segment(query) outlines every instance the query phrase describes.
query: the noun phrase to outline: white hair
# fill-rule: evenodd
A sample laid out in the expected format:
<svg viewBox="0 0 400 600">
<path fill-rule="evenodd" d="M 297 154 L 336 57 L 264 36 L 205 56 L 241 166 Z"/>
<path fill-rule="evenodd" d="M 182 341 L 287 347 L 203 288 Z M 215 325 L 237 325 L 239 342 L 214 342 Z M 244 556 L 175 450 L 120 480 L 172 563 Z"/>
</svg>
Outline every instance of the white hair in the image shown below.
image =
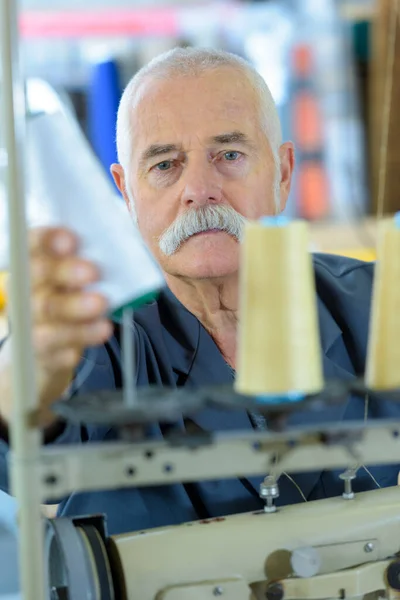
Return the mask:
<svg viewBox="0 0 400 600">
<path fill-rule="evenodd" d="M 151 61 L 134 75 L 126 87 L 121 98 L 117 115 L 116 138 L 118 160 L 128 178 L 129 168 L 131 157 L 133 137 L 131 111 L 135 103 L 135 96 L 141 83 L 148 77 L 155 77 L 168 79 L 173 76 L 195 76 L 207 71 L 223 67 L 232 67 L 240 71 L 247 79 L 258 94 L 260 102 L 260 123 L 269 141 L 275 160 L 275 165 L 279 167 L 278 149 L 282 142 L 281 124 L 273 97 L 264 79 L 251 64 L 244 59 L 234 54 L 220 50 L 204 48 L 182 48 L 178 47 L 161 54 Z M 127 193 L 134 209 L 128 180 L 126 180 Z"/>
</svg>

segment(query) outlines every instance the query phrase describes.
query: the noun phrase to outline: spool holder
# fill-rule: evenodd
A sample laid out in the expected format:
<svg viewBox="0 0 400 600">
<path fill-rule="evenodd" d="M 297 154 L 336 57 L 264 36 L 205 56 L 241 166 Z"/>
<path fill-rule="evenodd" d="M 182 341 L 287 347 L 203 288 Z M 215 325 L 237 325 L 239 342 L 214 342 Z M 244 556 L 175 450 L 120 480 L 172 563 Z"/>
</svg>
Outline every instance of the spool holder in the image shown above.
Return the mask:
<svg viewBox="0 0 400 600">
<path fill-rule="evenodd" d="M 170 388 L 158 386 L 151 386 L 137 389 L 134 404 L 127 405 L 124 401 L 123 390 L 101 391 L 74 396 L 66 401 L 59 401 L 52 406 L 53 412 L 65 421 L 75 424 L 87 423 L 93 425 L 106 425 L 120 427 L 149 424 L 159 422 L 172 424 L 183 417 L 189 417 L 206 408 L 214 408 L 230 410 L 245 410 L 257 412 L 268 417 L 268 430 L 281 431 L 287 429 L 287 421 L 291 414 L 301 411 L 321 412 L 327 407 L 341 405 L 348 401 L 350 395 L 361 396 L 377 392 L 368 389 L 362 378 L 343 381 L 335 380 L 327 381 L 323 390 L 319 394 L 307 395 L 297 401 L 260 401 L 256 397 L 237 393 L 231 385 L 205 387 L 188 391 L 184 388 Z M 389 400 L 396 402 L 400 402 L 400 390 L 379 393 Z"/>
</svg>

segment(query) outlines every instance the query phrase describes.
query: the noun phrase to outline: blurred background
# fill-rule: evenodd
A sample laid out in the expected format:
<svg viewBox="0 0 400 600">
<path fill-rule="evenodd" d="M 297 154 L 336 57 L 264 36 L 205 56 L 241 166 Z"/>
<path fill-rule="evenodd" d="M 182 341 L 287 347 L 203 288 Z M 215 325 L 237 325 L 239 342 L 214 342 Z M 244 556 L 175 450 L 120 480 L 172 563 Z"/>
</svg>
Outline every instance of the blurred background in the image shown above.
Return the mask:
<svg viewBox="0 0 400 600">
<path fill-rule="evenodd" d="M 131 76 L 154 56 L 176 45 L 213 46 L 237 53 L 253 63 L 268 83 L 279 109 L 285 138 L 293 140 L 297 148 L 297 165 L 287 216 L 306 218 L 311 222 L 312 250 L 336 252 L 370 260 L 375 258 L 375 228 L 377 213 L 393 213 L 400 208 L 400 160 L 397 142 L 400 130 L 395 98 L 400 90 L 397 75 L 400 69 L 400 21 L 393 23 L 395 0 L 278 0 L 264 1 L 214 0 L 22 0 L 20 22 L 23 65 L 29 81 L 30 104 L 43 107 L 54 99 L 47 84 L 53 87 L 74 113 L 87 139 L 108 177 L 109 165 L 116 160 L 115 137 L 115 118 L 121 92 Z M 5 304 L 4 275 L 0 275 L 0 306 Z M 378 172 L 386 182 L 378 203 Z M 6 163 L 0 145 L 0 167 Z M 387 136 L 383 135 L 385 122 L 389 127 Z"/>
</svg>

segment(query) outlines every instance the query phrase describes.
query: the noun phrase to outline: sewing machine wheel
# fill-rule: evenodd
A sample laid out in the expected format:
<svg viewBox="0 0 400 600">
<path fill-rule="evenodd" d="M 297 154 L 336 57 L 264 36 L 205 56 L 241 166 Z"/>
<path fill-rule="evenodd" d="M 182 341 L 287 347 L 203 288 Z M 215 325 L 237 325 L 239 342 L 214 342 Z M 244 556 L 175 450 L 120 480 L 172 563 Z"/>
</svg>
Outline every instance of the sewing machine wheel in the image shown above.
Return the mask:
<svg viewBox="0 0 400 600">
<path fill-rule="evenodd" d="M 104 539 L 99 529 L 87 519 L 75 521 L 63 518 L 48 521 L 45 542 L 45 554 L 50 600 L 82 600 L 82 598 L 90 598 L 94 600 L 116 600 L 112 576 Z"/>
<path fill-rule="evenodd" d="M 121 426 L 133 424 L 141 424 L 158 422 L 173 423 L 183 417 L 188 417 L 205 407 L 205 401 L 203 396 L 183 388 L 171 388 L 156 386 L 149 386 L 136 389 L 134 403 L 130 405 L 124 404 L 123 390 L 103 391 L 97 391 L 90 394 L 77 395 L 67 401 L 56 402 L 51 409 L 60 417 L 69 422 Z"/>
</svg>

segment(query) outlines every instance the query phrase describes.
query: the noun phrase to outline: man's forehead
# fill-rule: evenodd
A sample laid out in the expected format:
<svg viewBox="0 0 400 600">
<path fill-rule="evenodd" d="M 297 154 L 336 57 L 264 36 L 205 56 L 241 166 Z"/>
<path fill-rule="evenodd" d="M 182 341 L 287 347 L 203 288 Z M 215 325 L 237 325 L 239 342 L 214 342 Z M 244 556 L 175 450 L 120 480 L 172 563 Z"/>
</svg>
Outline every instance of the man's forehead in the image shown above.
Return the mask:
<svg viewBox="0 0 400 600">
<path fill-rule="evenodd" d="M 147 93 L 134 108 L 131 113 L 131 126 L 135 140 L 134 147 L 155 144 L 182 144 L 191 139 L 205 143 L 217 136 L 228 132 L 239 131 L 251 136 L 251 130 L 258 127 L 259 119 L 259 107 L 256 100 L 242 93 L 225 94 L 220 87 L 211 95 L 196 93 L 193 88 L 189 90 L 182 85 L 181 89 L 173 88 L 163 94 L 159 90 L 153 94 Z"/>
<path fill-rule="evenodd" d="M 161 75 L 156 73 L 153 75 L 149 74 L 142 80 L 136 89 L 135 96 L 139 102 L 146 99 L 150 96 L 155 96 L 160 95 L 163 97 L 167 94 L 173 94 L 174 92 L 180 94 L 186 90 L 210 89 L 223 91 L 238 89 L 243 93 L 254 91 L 254 87 L 246 74 L 236 67 L 228 66 L 223 66 L 194 74 L 180 74 L 178 73 Z"/>
</svg>

